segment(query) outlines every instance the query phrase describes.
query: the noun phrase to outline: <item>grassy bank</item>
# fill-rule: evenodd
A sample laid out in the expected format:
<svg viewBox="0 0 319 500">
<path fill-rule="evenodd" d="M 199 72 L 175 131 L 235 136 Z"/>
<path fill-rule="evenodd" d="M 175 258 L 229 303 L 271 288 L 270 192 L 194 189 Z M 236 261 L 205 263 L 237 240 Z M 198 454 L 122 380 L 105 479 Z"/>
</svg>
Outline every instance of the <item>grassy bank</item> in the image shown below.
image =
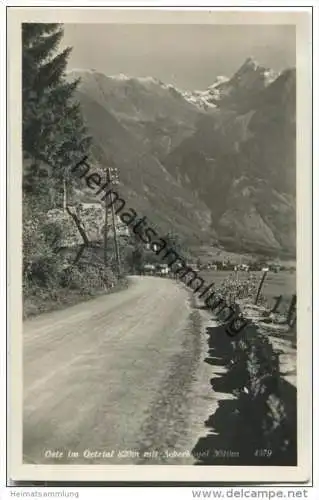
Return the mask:
<svg viewBox="0 0 319 500">
<path fill-rule="evenodd" d="M 273 304 L 273 297 L 275 296 L 282 295 L 284 300 L 290 301 L 292 294 L 296 293 L 296 272 L 281 271 L 278 273 L 268 272 L 267 276 L 262 289 L 262 293 L 266 300 Z M 215 282 L 217 289 L 228 278 L 235 278 L 238 276 L 238 281 L 243 283 L 247 278 L 247 272 L 239 271 L 237 276 L 235 271 L 223 271 L 219 270 L 215 271 L 211 270 L 201 271 L 200 274 L 207 283 Z M 256 281 L 258 284 L 262 276 L 262 271 L 253 271 L 248 274 L 255 276 Z"/>
<path fill-rule="evenodd" d="M 239 339 L 231 341 L 225 332 L 224 326 L 211 327 L 207 328 L 209 352 L 207 363 L 224 368 L 224 374 L 211 379 L 212 388 L 219 400 L 217 410 L 210 415 L 206 422 L 206 426 L 209 430 L 207 436 L 200 438 L 193 451 L 194 456 L 199 457 L 198 465 L 276 465 L 295 466 L 297 462 L 297 451 L 296 388 L 281 377 L 278 356 L 270 342 L 254 324 L 245 330 L 245 335 Z M 215 450 L 226 450 L 218 455 Z"/>
<path fill-rule="evenodd" d="M 242 314 L 248 321 L 246 328 L 236 336 L 231 338 L 226 334 L 227 326 L 222 319 L 214 321 L 214 325 L 207 328 L 208 342 L 208 356 L 205 361 L 214 368 L 222 369 L 222 374 L 211 379 L 211 385 L 219 404 L 205 423 L 210 430 L 209 434 L 199 440 L 193 452 L 200 465 L 296 465 L 297 454 L 296 387 L 294 383 L 296 359 L 293 355 L 296 335 L 295 323 L 290 327 L 281 313 L 269 314 L 267 306 L 268 298 L 263 297 L 259 306 L 253 305 L 258 281 L 252 275 L 248 281 L 246 298 L 240 299 L 241 289 L 246 282 L 234 280 L 229 275 L 216 285 L 228 303 L 233 305 L 238 314 Z M 282 276 L 277 279 L 277 286 L 284 281 Z M 216 450 L 227 450 L 218 454 Z M 288 345 L 289 353 L 284 350 Z M 288 353 L 290 357 L 287 364 Z M 285 292 L 281 287 L 280 292 Z"/>
</svg>

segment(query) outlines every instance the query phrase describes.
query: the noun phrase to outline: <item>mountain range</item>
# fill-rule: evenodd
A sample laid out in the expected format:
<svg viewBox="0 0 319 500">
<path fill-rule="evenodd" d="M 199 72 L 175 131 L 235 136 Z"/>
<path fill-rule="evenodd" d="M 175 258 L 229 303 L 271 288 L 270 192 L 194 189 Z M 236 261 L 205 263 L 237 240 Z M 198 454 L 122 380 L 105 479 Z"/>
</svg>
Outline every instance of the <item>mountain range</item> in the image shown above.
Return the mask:
<svg viewBox="0 0 319 500">
<path fill-rule="evenodd" d="M 291 257 L 295 255 L 296 235 L 295 227 L 296 119 L 296 75 L 294 67 L 277 74 L 249 57 L 232 77 L 219 77 L 206 90 L 186 91 L 151 77 L 135 78 L 124 75 L 108 76 L 93 70 L 74 70 L 68 73 L 68 79 L 81 78 L 76 97 L 80 102 L 87 127 L 93 138 L 93 154 L 95 163 L 101 167 L 111 163 L 119 168 L 121 191 L 131 206 L 138 210 L 163 231 L 174 231 L 190 243 L 218 245 L 230 250 Z"/>
</svg>

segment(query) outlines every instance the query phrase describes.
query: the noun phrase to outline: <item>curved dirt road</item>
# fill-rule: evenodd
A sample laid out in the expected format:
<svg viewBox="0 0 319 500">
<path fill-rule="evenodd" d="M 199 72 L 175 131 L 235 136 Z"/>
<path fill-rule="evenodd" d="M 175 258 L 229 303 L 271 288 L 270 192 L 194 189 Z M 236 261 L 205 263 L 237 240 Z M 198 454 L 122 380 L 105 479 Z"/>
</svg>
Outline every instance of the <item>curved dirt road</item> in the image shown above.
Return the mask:
<svg viewBox="0 0 319 500">
<path fill-rule="evenodd" d="M 23 450 L 25 463 L 67 463 L 96 464 L 171 463 L 167 457 L 167 450 L 186 449 L 188 408 L 191 404 L 191 390 L 200 360 L 200 341 L 189 302 L 189 294 L 186 289 L 170 280 L 150 277 L 132 277 L 129 289 L 105 296 L 59 311 L 39 316 L 24 323 L 24 403 Z M 172 463 L 185 463 L 182 458 Z"/>
</svg>

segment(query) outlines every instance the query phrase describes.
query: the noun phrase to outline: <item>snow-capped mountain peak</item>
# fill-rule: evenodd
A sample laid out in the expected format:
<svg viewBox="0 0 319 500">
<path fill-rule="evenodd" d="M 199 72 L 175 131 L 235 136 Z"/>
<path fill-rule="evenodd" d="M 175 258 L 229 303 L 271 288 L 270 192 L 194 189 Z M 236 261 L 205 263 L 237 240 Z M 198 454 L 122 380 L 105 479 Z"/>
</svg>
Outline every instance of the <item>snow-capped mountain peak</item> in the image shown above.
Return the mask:
<svg viewBox="0 0 319 500">
<path fill-rule="evenodd" d="M 119 92 L 133 94 L 140 91 L 164 96 L 167 95 L 168 101 L 172 99 L 180 102 L 184 100 L 201 111 L 209 111 L 218 106 L 232 106 L 270 85 L 279 75 L 272 70 L 261 65 L 252 57 L 248 57 L 231 78 L 224 76 L 217 76 L 214 82 L 204 90 L 183 90 L 171 83 L 164 83 L 156 77 L 148 76 L 144 76 L 136 77 L 122 73 L 108 76 L 101 73 L 93 69 L 73 69 L 67 73 L 76 77 L 81 76 L 83 81 L 91 74 L 95 74 L 97 81 L 103 79 L 107 89 L 114 95 Z"/>
<path fill-rule="evenodd" d="M 114 80 L 117 80 L 122 81 L 129 80 L 132 78 L 122 73 L 119 74 L 115 75 L 111 75 L 108 77 Z"/>
<path fill-rule="evenodd" d="M 219 85 L 223 83 L 225 83 L 229 81 L 229 78 L 225 76 L 219 75 L 221 76 L 217 76 L 214 83 L 208 87 L 208 89 L 212 89 L 217 87 Z"/>
<path fill-rule="evenodd" d="M 206 91 L 195 91 L 186 96 L 190 101 L 206 109 L 223 104 L 228 104 L 233 105 L 237 102 L 240 102 L 248 96 L 250 96 L 260 91 L 272 83 L 279 75 L 272 70 L 263 66 L 259 65 L 257 61 L 252 57 L 248 57 L 235 74 L 230 78 L 223 76 L 218 76 L 213 84 L 210 85 Z"/>
<path fill-rule="evenodd" d="M 279 76 L 278 74 L 269 68 L 267 68 L 257 63 L 257 61 L 251 57 L 248 57 L 243 64 L 234 75 L 231 80 L 232 84 L 236 84 L 242 86 L 247 86 L 247 87 L 259 85 L 261 88 L 266 86 Z"/>
</svg>

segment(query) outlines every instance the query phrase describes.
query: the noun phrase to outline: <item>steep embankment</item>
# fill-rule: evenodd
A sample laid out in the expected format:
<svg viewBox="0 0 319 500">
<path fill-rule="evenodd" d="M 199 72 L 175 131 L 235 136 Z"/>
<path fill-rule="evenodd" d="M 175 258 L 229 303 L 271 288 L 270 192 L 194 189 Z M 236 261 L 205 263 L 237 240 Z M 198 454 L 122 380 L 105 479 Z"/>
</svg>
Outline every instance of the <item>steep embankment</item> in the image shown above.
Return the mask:
<svg viewBox="0 0 319 500">
<path fill-rule="evenodd" d="M 212 403 L 212 412 L 204 423 L 209 430 L 206 436 L 201 436 L 193 450 L 193 455 L 198 459 L 197 464 L 204 465 L 278 465 L 292 466 L 297 464 L 297 431 L 296 352 L 295 348 L 296 332 L 295 325 L 291 327 L 283 322 L 279 315 L 270 315 L 265 308 L 249 305 L 249 301 L 242 301 L 240 308 L 236 306 L 237 314 L 241 313 L 249 320 L 247 327 L 236 336 L 231 338 L 226 333 L 227 325 L 215 317 L 212 322 L 205 311 L 208 348 L 206 362 L 211 366 L 211 383 L 214 399 Z"/>
</svg>

